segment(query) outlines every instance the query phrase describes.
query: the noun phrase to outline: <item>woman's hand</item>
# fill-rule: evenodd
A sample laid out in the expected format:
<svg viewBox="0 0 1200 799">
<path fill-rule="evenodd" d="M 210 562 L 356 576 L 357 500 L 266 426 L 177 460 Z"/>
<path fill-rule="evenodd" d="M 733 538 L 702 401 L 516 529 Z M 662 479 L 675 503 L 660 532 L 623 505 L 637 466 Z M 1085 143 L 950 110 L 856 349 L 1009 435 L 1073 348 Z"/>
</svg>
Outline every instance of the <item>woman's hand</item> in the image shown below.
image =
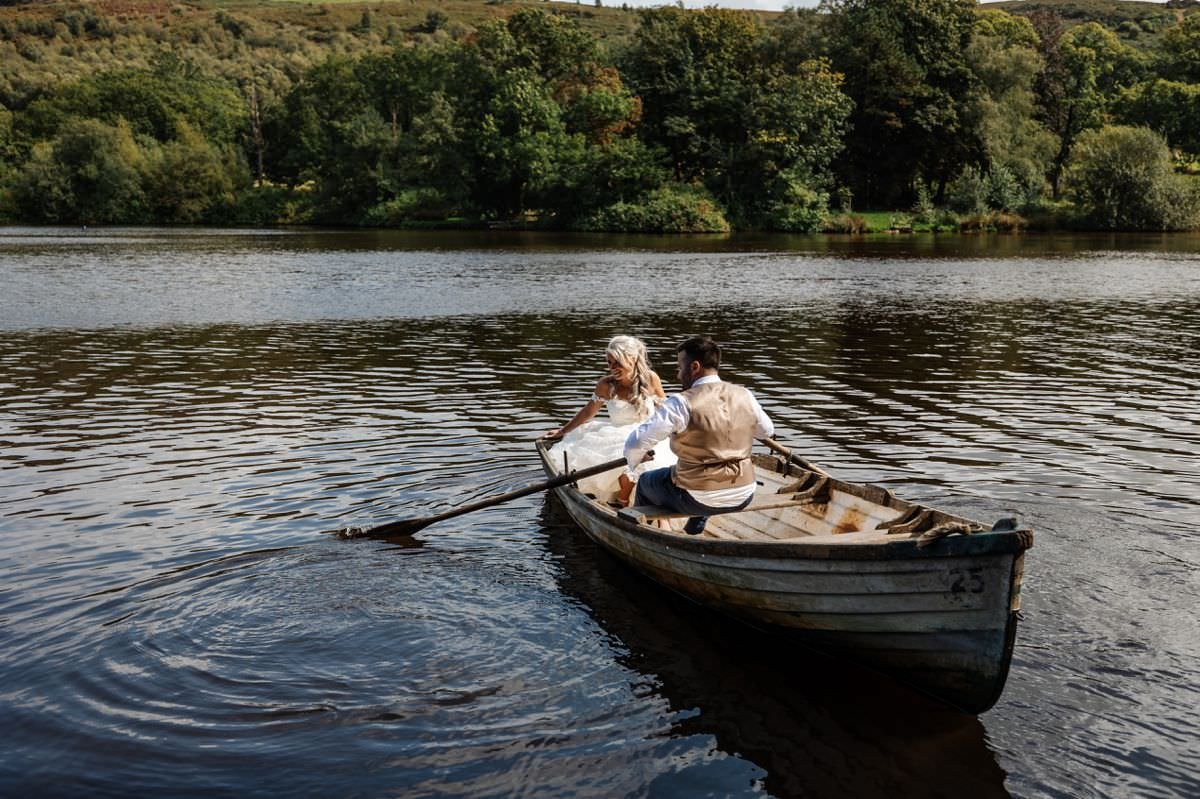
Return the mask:
<svg viewBox="0 0 1200 799">
<path fill-rule="evenodd" d="M 563 428 L 559 427 L 544 434 L 542 438 L 548 439 L 552 439 L 561 438 L 563 435 Z"/>
</svg>

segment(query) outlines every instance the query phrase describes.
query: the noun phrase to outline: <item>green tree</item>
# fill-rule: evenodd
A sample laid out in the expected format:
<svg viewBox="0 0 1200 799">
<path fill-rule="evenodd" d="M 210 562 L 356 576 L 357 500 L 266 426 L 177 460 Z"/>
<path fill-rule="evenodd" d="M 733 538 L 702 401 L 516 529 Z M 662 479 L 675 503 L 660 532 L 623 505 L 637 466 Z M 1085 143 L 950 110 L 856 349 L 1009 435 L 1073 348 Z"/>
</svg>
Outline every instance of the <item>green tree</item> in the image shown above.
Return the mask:
<svg viewBox="0 0 1200 799">
<path fill-rule="evenodd" d="M 1158 74 L 1169 81 L 1200 83 L 1200 14 L 1193 13 L 1183 18 L 1181 22 L 1163 32 L 1159 51 Z"/>
<path fill-rule="evenodd" d="M 832 49 L 830 15 L 817 8 L 806 8 L 790 7 L 774 19 L 767 27 L 762 50 L 764 59 L 779 64 L 785 71 L 792 71 L 804 62 L 828 57 Z"/>
<path fill-rule="evenodd" d="M 1014 205 L 1009 198 L 1003 207 L 1009 209 L 1035 201 L 1043 193 L 1055 145 L 1054 135 L 1037 118 L 1037 103 L 1034 88 L 1044 63 L 1037 50 L 1038 36 L 1027 19 L 995 10 L 984 10 L 979 13 L 967 57 L 982 89 L 974 98 L 974 110 L 985 159 L 984 170 L 1016 180 L 1022 200 Z M 964 186 L 973 184 L 974 176 L 966 176 Z"/>
<path fill-rule="evenodd" d="M 811 233 L 817 229 L 826 204 L 829 167 L 841 149 L 850 110 L 850 100 L 840 91 L 840 76 L 833 74 L 825 61 L 807 61 L 800 64 L 794 74 L 776 74 L 766 79 L 753 99 L 749 111 L 750 135 L 734 181 L 738 194 L 735 208 L 746 218 L 765 221 L 768 228 Z"/>
<path fill-rule="evenodd" d="M 28 162 L 16 177 L 13 190 L 15 204 L 20 218 L 47 223 L 140 223 L 148 220 L 146 199 L 142 187 L 143 154 L 134 140 L 130 126 L 122 120 L 115 127 L 93 119 L 68 120 L 53 141 L 36 145 Z"/>
<path fill-rule="evenodd" d="M 329 149 L 323 153 L 317 165 L 317 186 L 318 218 L 337 223 L 360 223 L 372 207 L 393 197 L 399 187 L 392 167 L 396 145 L 388 123 L 373 106 L 367 105 L 348 117 L 333 120 L 329 127 L 331 138 Z"/>
<path fill-rule="evenodd" d="M 8 164 L 16 161 L 18 154 L 14 136 L 14 122 L 12 112 L 0 104 L 0 164 Z"/>
<path fill-rule="evenodd" d="M 221 145 L 237 143 L 245 130 L 247 113 L 243 100 L 234 85 L 202 75 L 193 65 L 165 55 L 150 69 L 123 69 L 101 72 L 84 78 L 32 103 L 21 116 L 22 133 L 29 142 L 53 137 L 65 121 L 80 117 L 94 118 L 113 126 L 120 118 L 127 121 L 133 133 L 166 142 L 176 138 L 180 123 L 185 123 L 199 131 L 209 140 Z"/>
<path fill-rule="evenodd" d="M 545 85 L 532 71 L 516 69 L 504 72 L 498 79 L 484 103 L 479 126 L 472 131 L 475 146 L 476 206 L 500 218 L 512 218 L 531 208 L 543 206 L 557 176 L 557 164 L 569 158 L 582 142 L 568 135 L 561 114 L 561 109 L 546 90 Z"/>
<path fill-rule="evenodd" d="M 282 100 L 265 127 L 269 173 L 294 185 L 313 181 L 317 201 L 326 214 L 348 220 L 391 222 L 436 211 L 508 219 L 532 211 L 565 223 L 589 206 L 644 189 L 645 177 L 654 170 L 624 167 L 604 176 L 596 172 L 606 164 L 626 166 L 644 161 L 651 153 L 628 146 L 642 108 L 614 70 L 601 62 L 595 40 L 567 19 L 538 10 L 521 9 L 504 21 L 487 24 L 470 40 L 402 46 L 390 52 L 356 59 L 333 59 L 309 71 L 299 85 Z M 604 186 L 592 192 L 590 184 L 599 182 Z"/>
<path fill-rule="evenodd" d="M 920 181 L 933 186 L 939 202 L 949 181 L 966 164 L 981 160 L 982 145 L 972 109 L 979 88 L 966 57 L 976 19 L 974 0 L 825 0 L 824 7 L 831 13 L 833 66 L 845 74 L 845 91 L 855 103 L 842 171 L 845 180 L 866 203 L 895 207 L 912 203 Z"/>
<path fill-rule="evenodd" d="M 761 73 L 756 48 L 762 30 L 756 18 L 748 13 L 712 8 L 692 13 L 672 6 L 641 11 L 633 45 L 623 61 L 622 72 L 632 89 L 644 102 L 643 136 L 649 141 L 665 146 L 671 157 L 677 180 L 700 179 L 716 184 L 726 177 L 724 167 L 736 157 L 735 148 L 747 139 L 746 112 L 752 96 L 752 80 Z"/>
<path fill-rule="evenodd" d="M 595 165 L 605 162 L 613 148 L 626 155 L 631 151 L 618 143 L 631 133 L 642 107 L 628 92 L 617 73 L 601 64 L 595 42 L 570 21 L 538 10 L 520 10 L 505 22 L 484 26 L 472 44 L 464 48 L 461 64 L 456 73 L 458 140 L 466 157 L 471 205 L 484 215 L 509 219 L 527 210 L 546 212 L 564 223 L 584 208 L 625 192 L 621 175 L 610 176 L 604 191 L 592 195 L 581 181 L 594 174 Z"/>
<path fill-rule="evenodd" d="M 1057 141 L 1048 177 L 1054 198 L 1058 199 L 1061 192 L 1061 178 L 1070 158 L 1072 149 L 1081 132 L 1103 125 L 1111 102 L 1118 94 L 1121 87 L 1137 79 L 1137 59 L 1133 51 L 1121 44 L 1116 35 L 1096 23 L 1088 23 L 1066 30 L 1056 18 L 1034 16 L 1033 23 L 1039 28 L 1041 52 L 1046 64 L 1037 86 L 1040 116 Z"/>
<path fill-rule="evenodd" d="M 1070 177 L 1073 193 L 1094 222 L 1103 228 L 1123 230 L 1174 230 L 1194 228 L 1200 223 L 1200 196 L 1184 177 L 1174 174 L 1169 150 L 1163 137 L 1147 128 L 1120 126 L 1109 126 L 1097 130 L 1089 131 L 1080 137 L 1072 159 Z"/>
<path fill-rule="evenodd" d="M 69 177 L 61 168 L 55 157 L 52 142 L 39 142 L 32 147 L 22 166 L 11 177 L 9 202 L 11 206 L 9 210 L 15 220 L 49 224 L 75 222 L 75 207 Z"/>
<path fill-rule="evenodd" d="M 399 156 L 410 171 L 407 184 L 427 190 L 424 204 L 431 205 L 447 210 L 460 210 L 468 206 L 470 179 L 467 162 L 460 155 L 464 148 L 455 106 L 445 91 L 437 91 L 430 96 L 428 109 L 414 119 L 411 134 Z"/>
<path fill-rule="evenodd" d="M 541 77 L 555 85 L 556 90 L 566 85 L 588 81 L 600 60 L 597 40 L 568 18 L 535 9 L 523 9 L 513 12 L 503 27 L 512 41 L 503 43 L 493 40 L 490 47 L 481 40 L 481 45 L 486 49 L 491 49 L 495 58 L 514 67 L 524 67 L 535 70 Z M 503 52 L 510 46 L 512 51 Z"/>
<path fill-rule="evenodd" d="M 380 64 L 376 60 L 335 57 L 309 70 L 299 84 L 270 112 L 264 125 L 267 171 L 274 179 L 293 185 L 312 184 L 318 219 L 342 223 L 362 222 L 370 208 L 393 197 L 396 190 L 395 166 L 400 145 L 399 132 L 390 117 L 398 106 L 380 78 Z M 405 106 L 404 119 L 413 112 Z"/>
<path fill-rule="evenodd" d="M 607 145 L 623 134 L 631 133 L 641 119 L 642 107 L 640 99 L 633 96 L 624 85 L 616 68 L 604 67 L 595 70 L 583 80 L 563 83 L 558 93 L 558 102 L 563 105 L 564 121 L 569 132 L 583 134 L 587 141 L 600 145 Z"/>
<path fill-rule="evenodd" d="M 1120 94 L 1115 103 L 1115 116 L 1125 124 L 1146 126 L 1162 134 L 1171 146 L 1176 147 L 1194 156 L 1200 156 L 1200 83 L 1184 83 L 1164 80 L 1160 78 L 1131 87 Z"/>
<path fill-rule="evenodd" d="M 667 151 L 676 181 L 704 183 L 738 226 L 775 227 L 785 223 L 790 228 L 798 217 L 785 210 L 799 201 L 808 202 L 828 185 L 830 161 L 840 148 L 850 103 L 840 89 L 840 78 L 822 60 L 770 60 L 766 54 L 785 51 L 751 13 L 711 8 L 691 13 L 678 8 L 666 7 L 642 11 L 634 42 L 622 60 L 622 74 L 644 103 L 641 137 L 649 144 Z"/>
<path fill-rule="evenodd" d="M 560 152 L 554 166 L 554 171 L 545 182 L 540 195 L 546 207 L 562 225 L 575 226 L 582 218 L 593 218 L 598 211 L 616 206 L 629 209 L 650 201 L 657 191 L 667 183 L 669 178 L 662 156 L 634 137 L 621 137 L 602 145 L 588 145 L 578 136 L 571 141 L 578 146 Z M 643 227 L 652 216 L 642 216 L 636 230 L 655 229 Z M 598 229 L 591 225 L 586 229 Z"/>
<path fill-rule="evenodd" d="M 412 45 L 401 45 L 388 52 L 364 56 L 354 69 L 354 74 L 366 92 L 365 101 L 370 103 L 389 123 L 393 136 L 397 138 L 411 129 L 414 118 L 428 108 L 432 94 L 444 88 L 446 71 L 450 68 L 451 52 L 445 46 L 423 43 Z"/>
<path fill-rule="evenodd" d="M 205 221 L 214 208 L 232 205 L 234 198 L 234 178 L 230 173 L 230 165 L 220 152 L 197 131 L 183 122 L 178 129 L 178 138 L 157 148 L 147 159 L 143 185 L 154 219 L 159 222 L 191 224 Z"/>
<path fill-rule="evenodd" d="M 247 115 L 247 127 L 245 137 L 247 154 L 253 158 L 254 170 L 254 177 L 257 187 L 262 188 L 265 176 L 266 140 L 264 130 L 266 111 L 269 102 L 264 96 L 264 91 L 260 89 L 259 83 L 253 76 L 242 80 L 241 88 L 246 105 Z"/>
<path fill-rule="evenodd" d="M 675 178 L 680 181 L 694 177 L 700 168 L 699 154 L 703 147 L 694 118 L 696 101 L 694 96 L 698 85 L 696 59 L 684 25 L 686 17 L 681 9 L 662 8 L 639 12 L 639 22 L 634 42 L 621 63 L 621 72 L 629 87 L 643 102 L 643 121 L 641 134 L 644 139 L 664 147 L 668 154 Z"/>
<path fill-rule="evenodd" d="M 290 185 L 296 185 L 320 179 L 320 169 L 339 143 L 335 122 L 352 118 L 368 105 L 369 95 L 367 87 L 356 73 L 356 61 L 336 56 L 308 70 L 300 81 L 278 106 L 271 109 L 264 124 L 264 136 L 267 142 L 266 168 L 270 175 Z"/>
<path fill-rule="evenodd" d="M 993 163 L 987 173 L 974 166 L 968 166 L 949 186 L 947 192 L 947 203 L 951 209 L 960 213 L 979 214 L 992 210 L 1009 211 L 1018 211 L 1030 202 L 1028 189 L 1008 167 L 1001 163 Z"/>
</svg>

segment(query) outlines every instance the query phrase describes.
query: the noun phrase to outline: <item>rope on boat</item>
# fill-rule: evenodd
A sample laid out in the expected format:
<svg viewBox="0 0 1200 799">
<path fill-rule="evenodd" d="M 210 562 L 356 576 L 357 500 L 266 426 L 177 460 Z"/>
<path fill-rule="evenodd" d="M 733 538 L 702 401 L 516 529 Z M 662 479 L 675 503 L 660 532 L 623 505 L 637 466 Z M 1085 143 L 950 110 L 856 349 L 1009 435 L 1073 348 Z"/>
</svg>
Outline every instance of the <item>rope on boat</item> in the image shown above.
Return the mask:
<svg viewBox="0 0 1200 799">
<path fill-rule="evenodd" d="M 933 527 L 926 531 L 919 533 L 914 532 L 910 537 L 917 538 L 916 547 L 923 549 L 931 545 L 942 538 L 955 534 L 970 535 L 983 531 L 984 528 L 980 525 L 972 523 L 954 522 L 947 522 Z"/>
</svg>

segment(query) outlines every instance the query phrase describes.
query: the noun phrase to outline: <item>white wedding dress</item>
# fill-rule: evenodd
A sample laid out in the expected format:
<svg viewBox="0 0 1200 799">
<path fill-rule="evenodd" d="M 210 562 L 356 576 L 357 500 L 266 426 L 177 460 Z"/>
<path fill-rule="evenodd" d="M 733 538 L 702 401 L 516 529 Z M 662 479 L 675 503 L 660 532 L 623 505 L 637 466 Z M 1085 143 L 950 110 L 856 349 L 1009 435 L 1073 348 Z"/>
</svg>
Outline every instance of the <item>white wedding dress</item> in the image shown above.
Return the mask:
<svg viewBox="0 0 1200 799">
<path fill-rule="evenodd" d="M 561 474 L 564 470 L 564 452 L 566 455 L 566 469 L 579 470 L 621 457 L 626 437 L 653 412 L 653 404 L 649 401 L 642 405 L 615 398 L 604 401 L 609 420 L 594 419 L 571 431 L 550 449 L 551 462 Z M 579 489 L 605 502 L 616 499 L 619 492 L 619 476 L 623 470 L 617 469 L 600 475 L 579 479 Z M 646 471 L 675 465 L 676 459 L 666 440 L 654 446 L 654 458 L 632 470 L 626 468 L 623 472 L 635 483 L 638 476 Z"/>
</svg>

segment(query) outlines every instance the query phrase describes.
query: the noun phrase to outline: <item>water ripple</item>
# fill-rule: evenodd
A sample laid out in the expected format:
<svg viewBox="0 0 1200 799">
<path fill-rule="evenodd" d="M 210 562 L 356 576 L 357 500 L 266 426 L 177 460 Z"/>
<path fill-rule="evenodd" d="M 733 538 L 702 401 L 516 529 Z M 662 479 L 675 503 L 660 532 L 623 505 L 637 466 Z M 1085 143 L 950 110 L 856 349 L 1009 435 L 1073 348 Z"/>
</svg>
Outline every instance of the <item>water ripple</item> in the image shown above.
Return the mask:
<svg viewBox="0 0 1200 799">
<path fill-rule="evenodd" d="M 948 795 L 1190 795 L 1199 792 L 1195 729 L 1200 728 L 1200 542 L 1195 535 L 1200 477 L 1200 270 L 1191 252 L 1146 240 L 1104 240 L 1082 251 L 1077 240 L 834 243 L 771 250 L 754 238 L 716 248 L 696 243 L 618 251 L 561 242 L 533 252 L 504 239 L 459 251 L 430 246 L 391 248 L 387 236 L 110 232 L 88 236 L 23 230 L 0 238 L 0 320 L 0 570 L 1 792 L 106 795 L 179 792 L 328 793 L 443 795 L 927 795 L 937 785 Z M 702 330 L 727 344 L 726 375 L 753 387 L 788 442 L 833 470 L 978 519 L 1018 515 L 1038 530 L 1023 597 L 1025 618 L 1006 698 L 980 721 L 953 716 L 900 690 L 726 629 L 631 578 L 534 497 L 435 525 L 414 542 L 337 542 L 322 532 L 434 512 L 541 479 L 529 440 L 571 417 L 602 372 L 604 341 L 618 331 L 642 335 L 669 384 L 676 340 Z M 709 286 L 709 296 L 681 300 L 680 285 Z"/>
</svg>

